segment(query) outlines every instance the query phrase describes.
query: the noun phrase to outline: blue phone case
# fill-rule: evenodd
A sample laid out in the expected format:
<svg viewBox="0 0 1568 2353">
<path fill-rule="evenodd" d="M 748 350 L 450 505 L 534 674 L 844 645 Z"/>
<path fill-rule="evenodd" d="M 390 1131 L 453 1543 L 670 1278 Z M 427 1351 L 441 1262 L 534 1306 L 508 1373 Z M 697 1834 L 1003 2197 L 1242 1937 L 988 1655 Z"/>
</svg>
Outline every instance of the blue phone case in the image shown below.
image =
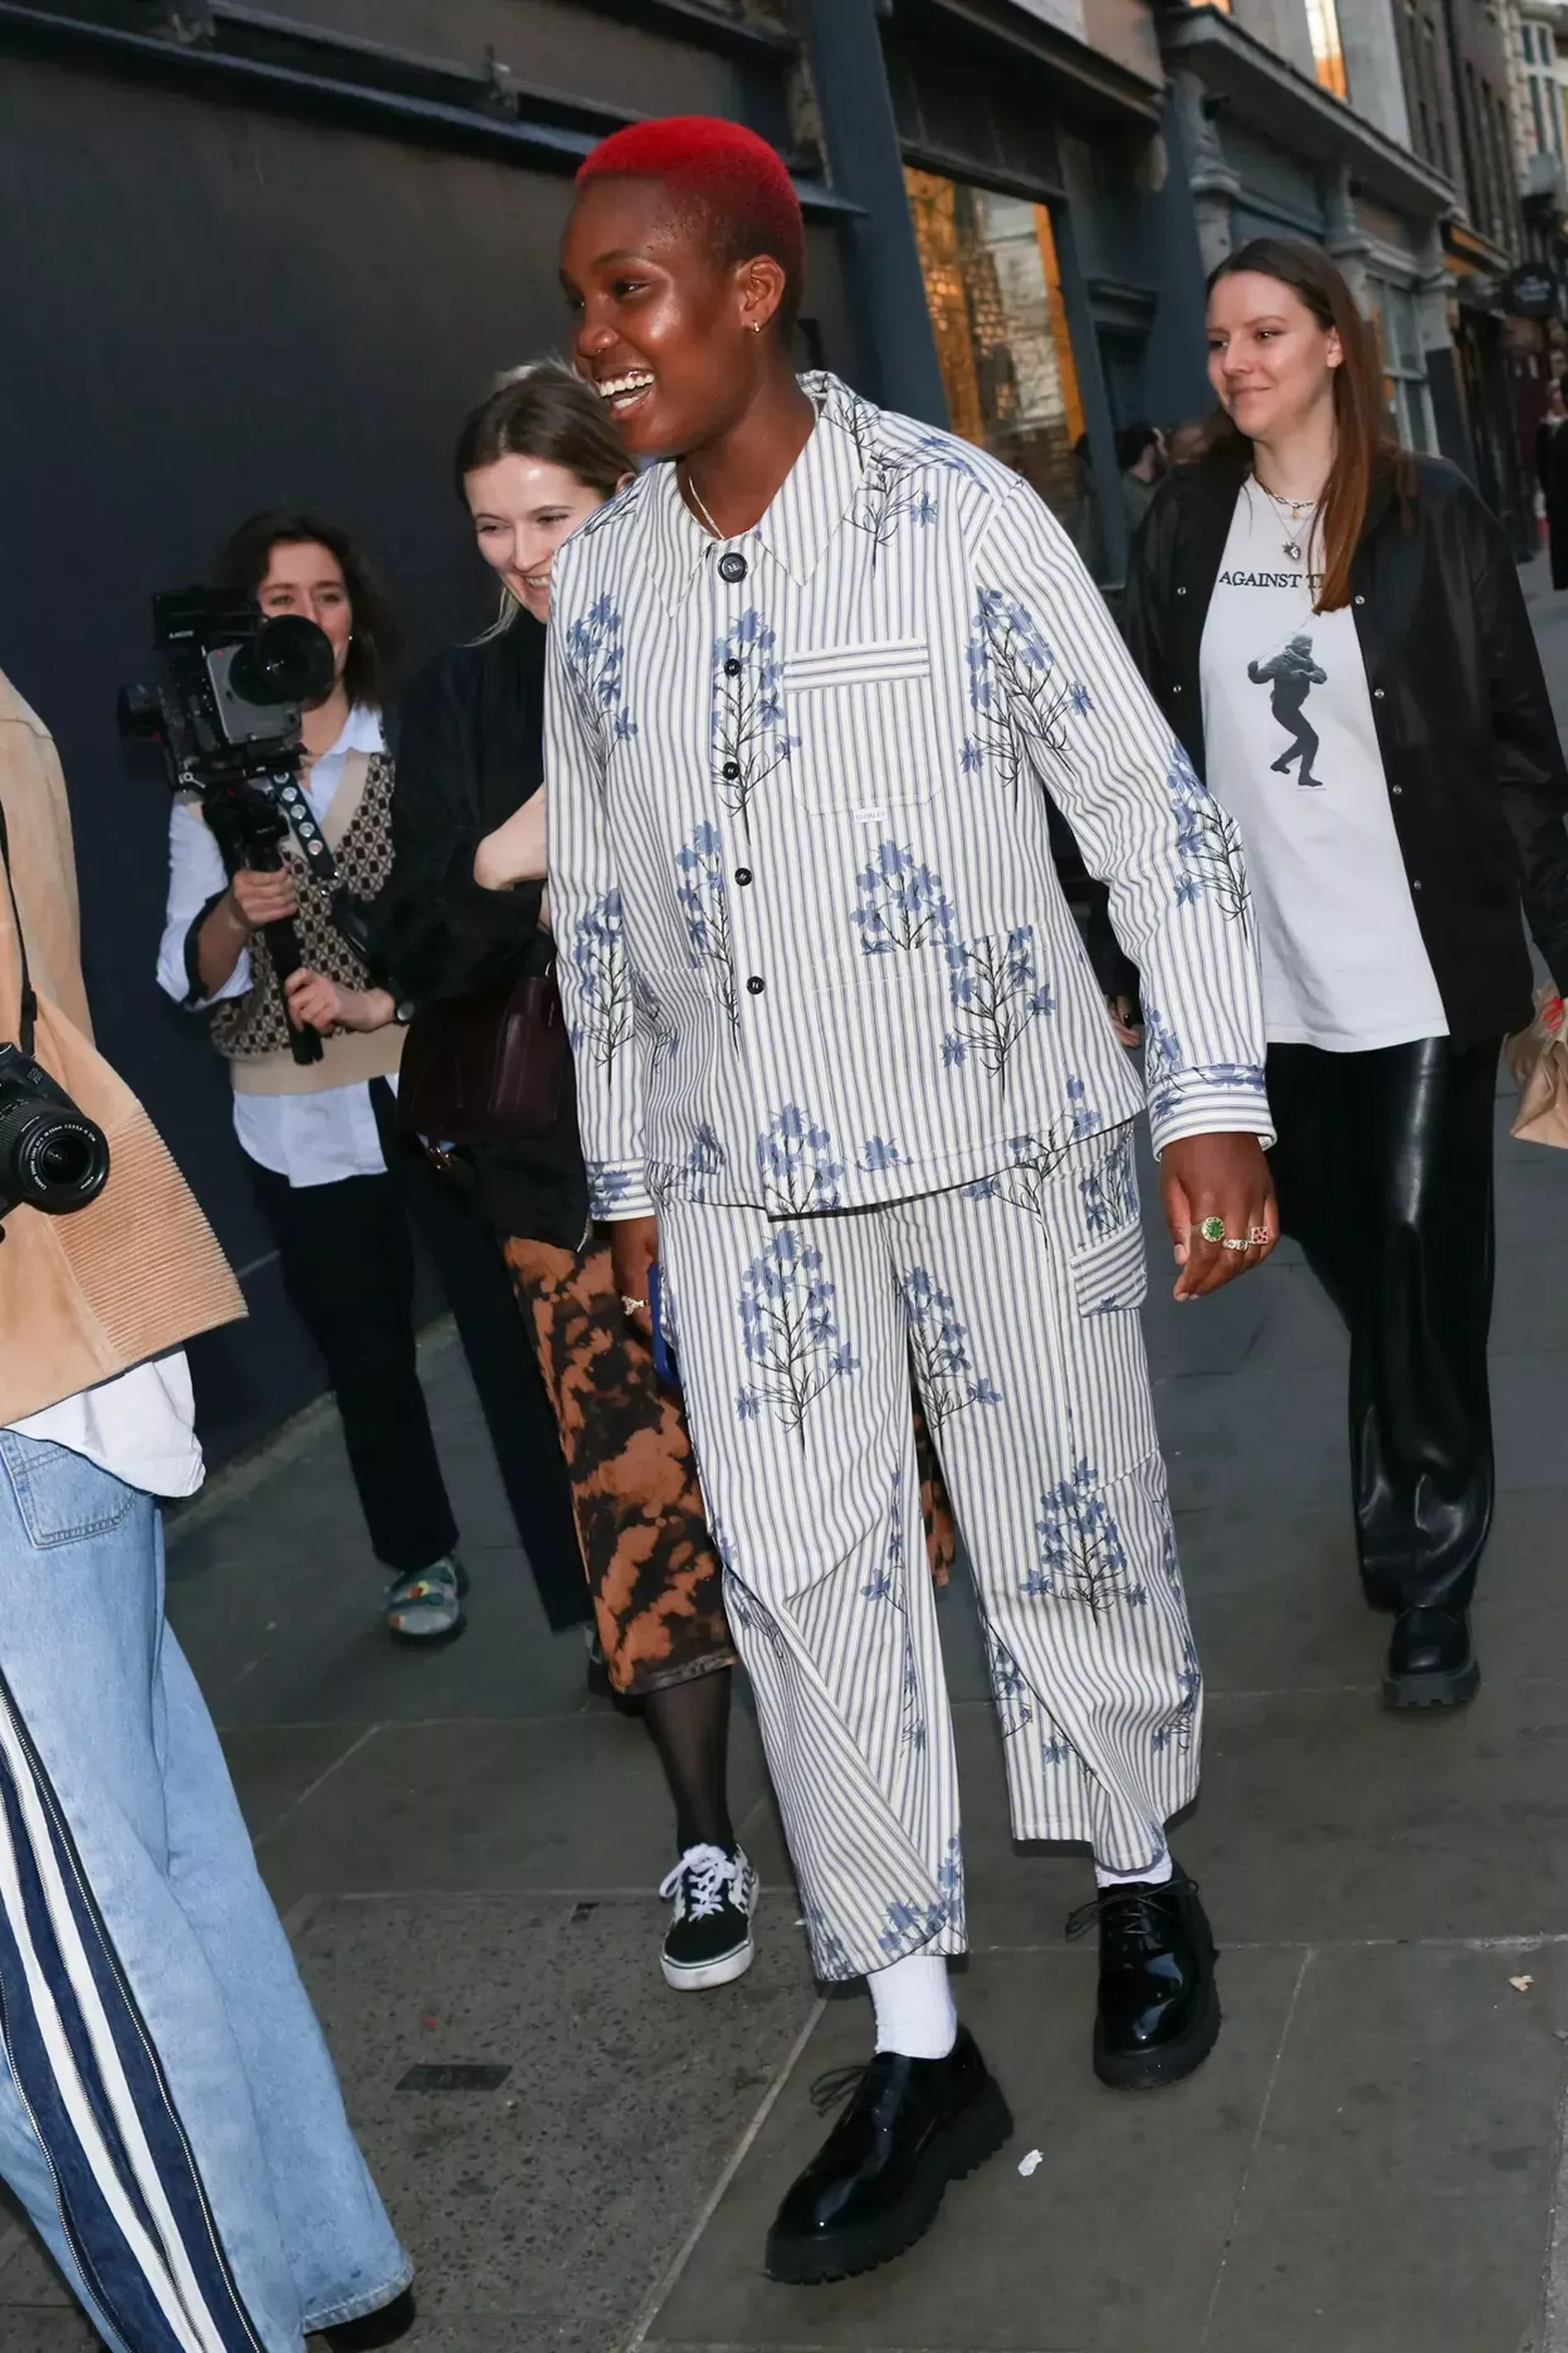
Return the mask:
<svg viewBox="0 0 1568 2353">
<path fill-rule="evenodd" d="M 656 1375 L 669 1386 L 679 1388 L 679 1381 L 674 1352 L 667 1337 L 663 1312 L 663 1292 L 660 1268 L 656 1261 L 649 1268 L 649 1309 L 652 1326 L 652 1347 Z"/>
</svg>

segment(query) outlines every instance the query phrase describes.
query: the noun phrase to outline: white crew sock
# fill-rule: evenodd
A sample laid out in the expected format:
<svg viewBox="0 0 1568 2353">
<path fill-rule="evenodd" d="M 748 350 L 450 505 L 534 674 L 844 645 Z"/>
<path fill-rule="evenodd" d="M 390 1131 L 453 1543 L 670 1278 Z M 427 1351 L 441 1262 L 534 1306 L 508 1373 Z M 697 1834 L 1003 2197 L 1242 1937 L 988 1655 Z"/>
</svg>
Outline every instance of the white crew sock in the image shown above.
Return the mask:
<svg viewBox="0 0 1568 2353">
<path fill-rule="evenodd" d="M 922 2059 L 940 2059 L 952 2052 L 956 2039 L 957 2021 L 945 1957 L 916 1953 L 867 1976 L 876 2014 L 876 2050 Z"/>
<path fill-rule="evenodd" d="M 1172 1879 L 1173 1869 L 1173 1859 L 1168 1847 L 1155 1863 L 1142 1870 L 1125 1873 L 1113 1872 L 1096 1863 L 1095 1872 L 1097 1885 L 1101 1888 L 1136 1883 L 1164 1884 Z"/>
</svg>

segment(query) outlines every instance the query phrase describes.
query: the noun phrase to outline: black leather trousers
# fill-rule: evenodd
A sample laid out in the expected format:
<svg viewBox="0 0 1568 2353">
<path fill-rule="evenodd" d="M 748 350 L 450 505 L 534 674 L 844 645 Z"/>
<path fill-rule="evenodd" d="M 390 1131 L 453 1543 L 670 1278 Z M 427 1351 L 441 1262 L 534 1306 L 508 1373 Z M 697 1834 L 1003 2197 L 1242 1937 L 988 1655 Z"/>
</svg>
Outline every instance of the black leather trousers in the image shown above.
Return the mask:
<svg viewBox="0 0 1568 2353">
<path fill-rule="evenodd" d="M 1495 1486 L 1487 1356 L 1493 1283 L 1493 1118 L 1500 1040 L 1458 1049 L 1441 1038 L 1364 1052 L 1333 1053 L 1299 1045 L 1269 1048 L 1267 1086 L 1279 1140 L 1270 1156 L 1284 1230 L 1295 1238 L 1348 1325 L 1351 1339 L 1350 1426 L 1352 1490 L 1362 1576 L 1369 1599 L 1376 1607 L 1468 1606 L 1491 1519 Z"/>
</svg>

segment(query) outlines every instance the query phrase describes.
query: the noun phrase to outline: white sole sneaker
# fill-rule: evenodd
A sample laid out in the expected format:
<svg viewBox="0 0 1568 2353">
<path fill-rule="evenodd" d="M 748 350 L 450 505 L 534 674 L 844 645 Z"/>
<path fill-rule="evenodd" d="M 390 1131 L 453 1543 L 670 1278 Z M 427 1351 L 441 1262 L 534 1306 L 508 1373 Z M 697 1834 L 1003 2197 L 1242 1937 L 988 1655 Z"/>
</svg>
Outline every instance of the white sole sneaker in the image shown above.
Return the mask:
<svg viewBox="0 0 1568 2353">
<path fill-rule="evenodd" d="M 666 1983 L 679 1990 L 704 1990 L 735 1981 L 748 1971 L 756 1957 L 754 1938 L 749 1926 L 745 1940 L 729 1952 L 700 1965 L 686 1967 L 671 1962 L 668 1956 L 661 1953 L 661 1968 Z"/>
</svg>

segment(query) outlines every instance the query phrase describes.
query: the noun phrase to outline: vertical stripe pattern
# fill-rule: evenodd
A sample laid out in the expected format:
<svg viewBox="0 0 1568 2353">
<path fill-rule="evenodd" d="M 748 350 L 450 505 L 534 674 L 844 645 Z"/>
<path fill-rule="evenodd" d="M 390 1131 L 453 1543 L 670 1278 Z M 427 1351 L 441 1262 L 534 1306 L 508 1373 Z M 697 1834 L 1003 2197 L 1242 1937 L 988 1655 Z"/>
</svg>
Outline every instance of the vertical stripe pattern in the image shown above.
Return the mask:
<svg viewBox="0 0 1568 2353">
<path fill-rule="evenodd" d="M 731 1630 L 757 1691 L 760 1721 L 823 1976 L 850 1977 L 918 1950 L 958 1952 L 966 1943 L 958 1789 L 933 1598 L 925 1568 L 906 1388 L 910 1359 L 975 1578 L 1005 1751 L 1014 1834 L 1088 1842 L 1100 1863 L 1123 1873 L 1149 1867 L 1164 1852 L 1164 1823 L 1195 1794 L 1202 1703 L 1136 1312 L 1146 1282 L 1128 1129 L 1071 1145 L 1054 1165 L 872 1210 L 779 1223 L 754 1210 L 669 1202 L 659 1219 L 691 1429 L 724 1570 Z"/>
<path fill-rule="evenodd" d="M 668 465 L 654 468 L 575 533 L 556 559 L 547 704 L 552 892 L 595 1213 L 614 1218 L 672 1198 L 760 1207 L 781 1218 L 884 1203 L 985 1177 L 1006 1166 L 1018 1141 L 1112 1132 L 1143 1100 L 1112 1031 L 1051 860 L 1045 786 L 1068 818 L 1145 982 L 1150 1111 L 1156 1145 L 1203 1130 L 1267 1133 L 1260 1001 L 1245 875 L 1230 822 L 1201 786 L 1136 672 L 1071 543 L 1030 487 L 982 451 L 866 404 L 830 376 L 806 379 L 819 420 L 797 462 L 756 528 L 721 546 L 689 514 Z"/>
<path fill-rule="evenodd" d="M 263 2353 L 217 2235 L 205 2190 L 154 2047 L 122 1972 L 47 1773 L 0 1674 L 0 2030 L 14 2083 L 51 2164 L 64 2232 L 89 2292 L 105 2319 L 136 2353 Z"/>
</svg>

